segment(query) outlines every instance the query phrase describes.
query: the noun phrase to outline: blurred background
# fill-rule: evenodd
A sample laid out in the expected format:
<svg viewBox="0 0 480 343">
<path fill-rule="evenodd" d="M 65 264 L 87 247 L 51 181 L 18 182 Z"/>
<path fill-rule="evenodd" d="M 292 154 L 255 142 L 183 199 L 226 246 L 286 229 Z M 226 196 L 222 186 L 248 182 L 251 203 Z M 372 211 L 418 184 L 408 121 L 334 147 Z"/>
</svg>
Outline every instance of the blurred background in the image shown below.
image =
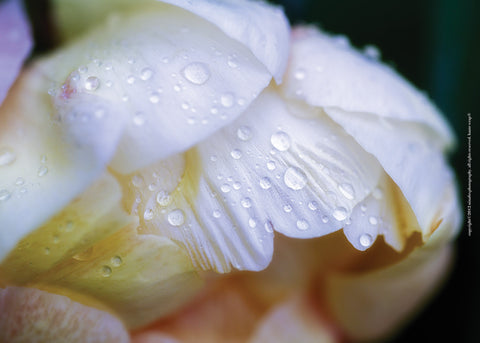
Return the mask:
<svg viewBox="0 0 480 343">
<path fill-rule="evenodd" d="M 464 206 L 466 209 L 468 178 L 467 158 L 468 152 L 467 144 L 468 114 L 472 117 L 471 133 L 473 146 L 478 132 L 478 112 L 480 108 L 480 0 L 411 0 L 395 1 L 373 0 L 368 1 L 346 0 L 270 0 L 283 6 L 292 24 L 315 23 L 327 31 L 347 35 L 354 46 L 362 48 L 366 45 L 374 45 L 380 50 L 382 60 L 392 66 L 421 90 L 425 91 L 447 117 L 457 133 L 458 147 L 450 160 L 456 171 Z M 396 337 L 392 338 L 391 342 L 429 342 L 453 340 L 457 342 L 480 342 L 480 238 L 480 228 L 476 227 L 475 215 L 471 216 L 473 234 L 469 236 L 466 224 L 457 238 L 457 259 L 450 278 L 433 301 Z M 48 17 L 48 0 L 25 0 L 35 28 L 36 52 L 42 52 L 55 45 L 55 36 Z M 478 194 L 475 187 L 478 183 L 472 146 L 472 199 Z"/>
</svg>

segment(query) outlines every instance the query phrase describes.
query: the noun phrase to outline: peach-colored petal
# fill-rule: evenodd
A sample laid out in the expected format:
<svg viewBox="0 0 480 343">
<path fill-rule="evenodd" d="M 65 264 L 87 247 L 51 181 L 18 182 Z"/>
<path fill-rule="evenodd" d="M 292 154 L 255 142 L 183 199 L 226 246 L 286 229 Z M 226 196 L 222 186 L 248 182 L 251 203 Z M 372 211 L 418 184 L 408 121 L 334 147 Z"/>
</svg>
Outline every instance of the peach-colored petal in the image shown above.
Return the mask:
<svg viewBox="0 0 480 343">
<path fill-rule="evenodd" d="M 129 342 L 128 334 L 120 321 L 109 313 L 77 303 L 64 296 L 49 293 L 35 289 L 16 287 L 8 287 L 0 290 L 0 342 L 16 343 L 31 342 L 38 342 L 59 343 L 63 342 L 76 343 L 82 343 L 86 342 L 93 343 L 125 343 Z"/>
</svg>

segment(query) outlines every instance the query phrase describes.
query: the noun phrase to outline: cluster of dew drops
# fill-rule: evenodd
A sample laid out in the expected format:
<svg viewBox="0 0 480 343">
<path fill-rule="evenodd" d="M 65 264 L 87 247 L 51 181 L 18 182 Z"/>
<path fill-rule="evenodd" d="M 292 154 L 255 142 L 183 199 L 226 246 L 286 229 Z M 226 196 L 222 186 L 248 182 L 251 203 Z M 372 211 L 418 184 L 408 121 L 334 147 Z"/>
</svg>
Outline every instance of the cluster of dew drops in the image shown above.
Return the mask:
<svg viewBox="0 0 480 343">
<path fill-rule="evenodd" d="M 34 179 L 28 181 L 24 176 L 20 175 L 16 178 L 10 188 L 0 188 L 0 204 L 6 202 L 14 196 L 21 198 L 27 194 L 29 189 L 38 185 L 39 179 L 44 177 L 48 174 L 49 170 L 47 163 L 47 155 L 40 155 L 38 161 L 38 163 L 34 172 Z M 17 154 L 11 147 L 0 147 L 0 169 L 13 167 L 17 159 Z"/>
</svg>

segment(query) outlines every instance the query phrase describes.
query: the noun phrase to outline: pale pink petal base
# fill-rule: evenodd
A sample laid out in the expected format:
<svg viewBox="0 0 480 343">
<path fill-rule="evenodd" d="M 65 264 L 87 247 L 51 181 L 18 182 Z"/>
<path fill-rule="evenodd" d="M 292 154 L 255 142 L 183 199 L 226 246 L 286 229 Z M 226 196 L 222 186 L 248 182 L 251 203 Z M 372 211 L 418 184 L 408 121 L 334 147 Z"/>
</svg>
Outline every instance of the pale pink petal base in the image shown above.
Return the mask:
<svg viewBox="0 0 480 343">
<path fill-rule="evenodd" d="M 112 315 L 106 312 L 89 307 L 73 301 L 65 296 L 48 293 L 37 289 L 16 287 L 8 287 L 0 290 L 0 342 L 48 342 L 52 343 L 61 342 L 79 343 L 84 342 L 107 342 L 124 343 L 129 342 L 129 337 L 122 323 Z"/>
<path fill-rule="evenodd" d="M 15 80 L 22 66 L 25 59 L 28 55 L 32 46 L 32 42 L 29 25 L 19 0 L 10 0 L 0 5 L 0 106 L 6 96 L 10 87 Z"/>
</svg>

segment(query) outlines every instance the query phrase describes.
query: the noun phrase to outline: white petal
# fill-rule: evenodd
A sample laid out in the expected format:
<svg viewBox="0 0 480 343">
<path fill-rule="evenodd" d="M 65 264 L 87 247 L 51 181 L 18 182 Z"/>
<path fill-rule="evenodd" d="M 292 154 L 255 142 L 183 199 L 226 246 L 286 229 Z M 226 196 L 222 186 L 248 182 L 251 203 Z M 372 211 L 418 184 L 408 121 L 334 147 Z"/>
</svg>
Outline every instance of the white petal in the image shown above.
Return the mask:
<svg viewBox="0 0 480 343">
<path fill-rule="evenodd" d="M 194 1 L 172 0 L 108 0 L 98 1 L 54 0 L 54 10 L 61 29 L 61 34 L 68 38 L 74 36 L 100 22 L 113 12 L 118 11 L 129 12 L 134 11 L 143 6 L 158 2 L 168 3 L 186 10 L 206 20 L 217 27 L 229 37 L 248 47 L 256 58 L 263 63 L 276 80 L 280 83 L 287 64 L 289 43 L 289 24 L 281 9 L 260 1 L 233 0 L 223 1 L 199 0 Z M 232 58 L 230 64 L 236 64 L 240 61 Z"/>
<path fill-rule="evenodd" d="M 44 72 L 57 82 L 56 87 L 60 95 L 67 90 L 65 97 L 73 98 L 84 92 L 91 94 L 106 102 L 117 106 L 117 116 L 127 115 L 128 120 L 118 151 L 112 163 L 114 169 L 123 173 L 127 173 L 189 148 L 240 115 L 254 98 L 271 81 L 271 75 L 261 62 L 243 45 L 227 36 L 215 26 L 201 18 L 180 8 L 164 4 L 155 3 L 128 14 L 112 17 L 101 27 L 45 63 Z"/>
<path fill-rule="evenodd" d="M 352 213 L 350 221 L 343 229 L 344 233 L 350 242 L 359 250 L 363 251 L 371 247 L 375 242 L 377 235 L 383 235 L 385 241 L 391 246 L 398 251 L 402 251 L 408 238 L 416 231 L 421 231 L 416 218 L 404 196 L 395 184 L 386 173 L 383 173 L 378 185 L 362 202 L 357 205 Z"/>
<path fill-rule="evenodd" d="M 362 54 L 350 47 L 347 39 L 343 36 L 331 36 L 312 28 L 299 27 L 293 32 L 292 52 L 283 90 L 288 97 L 302 99 L 311 105 L 315 106 L 339 108 L 346 111 L 371 113 L 380 117 L 425 124 L 437 133 L 436 141 L 444 147 L 453 144 L 453 135 L 448 125 L 428 99 L 394 71 L 390 68 L 367 56 Z"/>
<path fill-rule="evenodd" d="M 271 6 L 265 2 L 259 1 L 231 0 L 221 2 L 208 0 L 199 1 L 177 0 L 160 0 L 186 9 L 208 20 L 218 27 L 229 36 L 248 46 L 253 53 L 267 68 L 275 78 L 277 83 L 281 83 L 282 77 L 286 67 L 288 57 L 289 41 L 289 24 L 281 8 Z"/>
<path fill-rule="evenodd" d="M 89 103 L 79 109 L 76 105 L 73 113 L 67 110 L 56 118 L 49 117 L 53 110 L 46 92 L 49 84 L 36 69 L 25 74 L 13 89 L 1 109 L 0 120 L 0 260 L 10 251 L 22 237 L 38 227 L 66 205 L 100 175 L 113 154 L 119 138 L 119 126 L 111 114 L 97 119 L 92 114 L 96 105 Z"/>
<path fill-rule="evenodd" d="M 424 236 L 428 237 L 432 222 L 437 215 L 437 210 L 444 200 L 442 195 L 452 181 L 453 175 L 445 160 L 441 151 L 431 144 L 425 131 L 420 127 L 411 123 L 395 121 L 391 119 L 381 120 L 378 116 L 362 113 L 350 113 L 336 109 L 329 108 L 324 110 L 349 133 L 367 151 L 376 157 L 387 173 L 400 188 L 416 216 Z"/>
<path fill-rule="evenodd" d="M 20 70 L 24 60 L 27 56 L 32 46 L 32 40 L 30 36 L 30 31 L 27 19 L 24 14 L 19 1 L 15 0 L 10 0 L 0 5 L 0 71 L 1 75 L 0 84 L 0 104 L 2 103 L 11 85 L 16 78 Z"/>
<path fill-rule="evenodd" d="M 273 246 L 273 230 L 292 237 L 305 238 L 322 236 L 340 229 L 347 221 L 354 207 L 367 196 L 378 183 L 382 170 L 379 164 L 336 124 L 323 113 L 310 113 L 301 108 L 292 108 L 293 116 L 280 96 L 272 91 L 265 91 L 249 108 L 246 114 L 187 153 L 185 162 L 164 161 L 162 170 L 154 170 L 156 175 L 168 175 L 173 171 L 179 178 L 185 168 L 182 179 L 178 185 L 175 177 L 167 176 L 160 190 L 171 194 L 170 202 L 162 207 L 155 202 L 155 193 L 144 197 L 148 191 L 140 190 L 138 203 L 143 204 L 136 211 L 143 217 L 146 227 L 183 243 L 193 258 L 203 268 L 226 272 L 233 266 L 238 269 L 257 270 L 264 268 L 270 262 Z M 146 188 L 150 183 L 153 171 L 149 169 L 130 182 Z"/>
</svg>

